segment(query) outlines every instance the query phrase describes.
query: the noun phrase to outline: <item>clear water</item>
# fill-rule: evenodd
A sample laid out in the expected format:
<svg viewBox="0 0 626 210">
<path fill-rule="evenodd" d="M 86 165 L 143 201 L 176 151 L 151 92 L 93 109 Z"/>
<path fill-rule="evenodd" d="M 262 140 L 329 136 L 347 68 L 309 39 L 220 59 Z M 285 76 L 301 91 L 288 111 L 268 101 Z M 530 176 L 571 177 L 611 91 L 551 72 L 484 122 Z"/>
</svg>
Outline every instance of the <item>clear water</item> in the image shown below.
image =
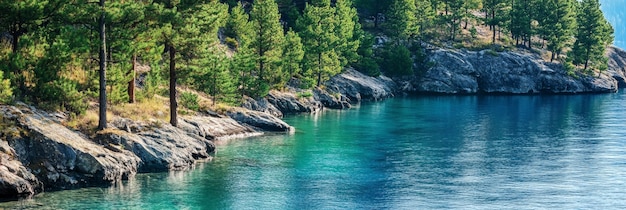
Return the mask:
<svg viewBox="0 0 626 210">
<path fill-rule="evenodd" d="M 447 209 L 451 208 L 474 209 L 626 209 L 626 93 L 596 95 L 528 96 L 429 96 L 393 99 L 382 102 L 364 104 L 354 109 L 339 111 L 328 111 L 318 115 L 292 116 L 285 119 L 299 130 L 293 135 L 278 135 L 223 142 L 214 161 L 198 165 L 194 171 L 139 175 L 134 179 L 112 188 L 93 188 L 40 194 L 33 199 L 0 204 L 0 208 L 101 209 Z"/>
</svg>

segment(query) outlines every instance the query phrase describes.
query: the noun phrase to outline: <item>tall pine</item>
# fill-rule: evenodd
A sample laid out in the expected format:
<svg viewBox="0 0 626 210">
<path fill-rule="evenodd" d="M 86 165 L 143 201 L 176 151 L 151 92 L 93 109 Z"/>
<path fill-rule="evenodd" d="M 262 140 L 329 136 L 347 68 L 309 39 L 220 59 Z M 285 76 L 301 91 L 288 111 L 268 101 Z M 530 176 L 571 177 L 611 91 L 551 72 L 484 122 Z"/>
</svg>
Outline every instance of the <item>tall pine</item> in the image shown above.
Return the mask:
<svg viewBox="0 0 626 210">
<path fill-rule="evenodd" d="M 305 73 L 309 84 L 314 84 L 320 87 L 323 81 L 336 74 L 341 72 L 342 67 L 339 59 L 339 55 L 335 48 L 335 44 L 337 41 L 337 36 L 335 32 L 337 24 L 335 17 L 335 9 L 330 6 L 330 0 L 318 0 L 311 4 L 307 4 L 302 15 L 297 21 L 297 27 L 305 49 L 305 55 L 303 59 Z"/>
<path fill-rule="evenodd" d="M 576 40 L 570 53 L 570 56 L 574 65 L 584 65 L 585 71 L 591 65 L 601 68 L 606 66 L 606 58 L 603 56 L 607 46 L 613 42 L 613 28 L 604 17 L 600 7 L 599 0 L 583 0 L 579 3 L 579 7 L 577 15 L 577 32 L 575 36 Z"/>
</svg>

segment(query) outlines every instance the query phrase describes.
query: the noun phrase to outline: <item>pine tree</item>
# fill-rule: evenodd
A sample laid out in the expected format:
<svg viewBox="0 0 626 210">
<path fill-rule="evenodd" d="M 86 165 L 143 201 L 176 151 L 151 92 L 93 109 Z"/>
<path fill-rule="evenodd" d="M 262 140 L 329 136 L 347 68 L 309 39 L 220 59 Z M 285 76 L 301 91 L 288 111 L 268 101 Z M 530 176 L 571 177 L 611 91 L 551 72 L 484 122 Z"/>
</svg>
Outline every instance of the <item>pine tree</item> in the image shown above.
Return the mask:
<svg viewBox="0 0 626 210">
<path fill-rule="evenodd" d="M 107 128 L 106 111 L 107 98 L 106 89 L 106 74 L 107 60 L 106 51 L 107 47 L 106 42 L 106 27 L 105 20 L 106 16 L 105 7 L 105 0 L 100 0 L 99 5 L 102 11 L 99 18 L 98 25 L 99 25 L 98 30 L 100 37 L 99 65 L 99 119 L 98 130 L 102 130 Z"/>
<path fill-rule="evenodd" d="M 169 1 L 165 0 L 157 2 L 157 10 L 160 14 L 160 20 L 163 27 L 160 29 L 162 37 L 169 55 L 169 71 L 170 85 L 169 89 L 170 103 L 170 123 L 175 127 L 178 125 L 176 91 L 177 76 L 176 72 L 177 54 L 184 60 L 191 60 L 197 58 L 201 47 L 206 47 L 205 43 L 215 42 L 217 38 L 217 30 L 223 23 L 227 13 L 226 5 L 222 4 L 215 0 L 212 0 L 205 3 L 203 2 Z"/>
<path fill-rule="evenodd" d="M 334 16 L 335 10 L 330 5 L 330 0 L 321 0 L 311 4 L 307 4 L 303 13 L 303 16 L 298 19 L 297 23 L 299 34 L 302 39 L 305 51 L 305 55 L 303 59 L 305 73 L 311 81 L 316 81 L 317 87 L 321 86 L 322 82 L 331 76 L 341 72 L 342 67 L 339 61 L 339 56 L 335 49 L 335 44 L 337 40 L 335 31 L 337 23 Z"/>
<path fill-rule="evenodd" d="M 600 4 L 598 0 L 584 0 L 579 3 L 579 7 L 577 15 L 577 32 L 575 36 L 576 40 L 570 53 L 570 56 L 574 65 L 584 65 L 584 69 L 587 70 L 590 65 L 601 67 L 607 65 L 605 64 L 604 53 L 607 46 L 613 42 L 613 31 L 612 27 L 604 17 L 600 8 Z"/>
<path fill-rule="evenodd" d="M 282 46 L 284 39 L 284 35 L 282 27 L 280 23 L 280 15 L 278 12 L 278 7 L 274 0 L 257 0 L 253 5 L 250 14 L 250 22 L 252 26 L 252 33 L 250 45 L 250 48 L 254 50 L 256 63 L 255 74 L 258 80 L 255 84 L 264 87 L 269 87 L 271 82 L 277 82 L 275 78 L 280 78 L 280 59 L 282 55 Z M 253 97 L 262 97 L 268 93 L 264 91 L 252 96 Z"/>
<path fill-rule="evenodd" d="M 337 52 L 340 57 L 341 66 L 345 66 L 347 65 L 356 63 L 358 59 L 358 55 L 357 51 L 360 45 L 360 37 L 357 36 L 361 34 L 359 31 L 362 30 L 358 17 L 356 9 L 352 5 L 351 0 L 337 0 L 335 4 L 336 14 L 336 19 L 338 23 L 336 29 L 335 28 L 338 43 L 336 45 Z"/>
<path fill-rule="evenodd" d="M 302 44 L 302 40 L 298 34 L 291 30 L 289 30 L 285 37 L 285 42 L 283 45 L 284 48 L 283 53 L 283 58 L 282 62 L 283 66 L 282 69 L 286 71 L 288 76 L 287 80 L 293 77 L 298 74 L 301 74 L 301 62 L 304 56 L 304 48 Z"/>
<path fill-rule="evenodd" d="M 393 36 L 398 40 L 410 41 L 413 38 L 419 33 L 419 27 L 417 18 L 416 14 L 417 10 L 416 5 L 414 0 L 394 0 L 393 3 L 387 13 L 387 18 L 386 27 L 388 31 L 387 33 Z"/>
<path fill-rule="evenodd" d="M 495 44 L 498 27 L 505 25 L 505 20 L 507 19 L 505 11 L 507 4 L 506 0 L 483 0 L 483 7 L 486 14 L 485 24 L 490 26 L 490 28 L 492 31 L 492 43 Z"/>
<path fill-rule="evenodd" d="M 548 13 L 545 21 L 542 26 L 546 32 L 546 39 L 549 43 L 548 48 L 551 52 L 551 62 L 558 56 L 564 48 L 569 45 L 574 33 L 576 21 L 575 16 L 575 8 L 576 0 L 549 0 L 546 6 Z"/>
<path fill-rule="evenodd" d="M 227 38 L 227 44 L 229 44 L 228 41 L 229 38 L 236 40 L 236 46 L 230 46 L 237 50 L 241 45 L 246 47 L 250 44 L 250 40 L 252 35 L 252 27 L 249 21 L 249 16 L 244 10 L 243 6 L 240 3 L 236 6 L 232 7 L 228 20 L 225 27 L 224 33 Z"/>
<path fill-rule="evenodd" d="M 435 20 L 436 13 L 437 12 L 432 9 L 432 5 L 430 1 L 428 0 L 415 0 L 416 10 L 416 15 L 418 23 L 419 30 L 420 36 L 425 33 L 426 30 L 433 25 L 433 21 Z"/>
<path fill-rule="evenodd" d="M 463 14 L 462 16 L 464 20 L 464 25 L 463 29 L 468 29 L 468 25 L 471 20 L 476 18 L 471 12 L 471 11 L 479 9 L 482 7 L 481 0 L 467 0 L 463 1 L 463 7 L 462 5 Z"/>
</svg>

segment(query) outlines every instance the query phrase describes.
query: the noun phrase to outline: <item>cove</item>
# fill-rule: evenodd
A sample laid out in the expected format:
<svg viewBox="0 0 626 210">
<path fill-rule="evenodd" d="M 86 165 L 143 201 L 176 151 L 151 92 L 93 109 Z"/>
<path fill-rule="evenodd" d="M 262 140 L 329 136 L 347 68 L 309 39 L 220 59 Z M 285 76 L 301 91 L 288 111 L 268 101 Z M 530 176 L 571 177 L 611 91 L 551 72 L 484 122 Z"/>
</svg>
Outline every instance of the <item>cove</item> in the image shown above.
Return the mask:
<svg viewBox="0 0 626 210">
<path fill-rule="evenodd" d="M 399 97 L 380 102 L 364 103 L 350 110 L 330 110 L 314 115 L 287 116 L 284 120 L 298 130 L 293 135 L 271 135 L 219 143 L 217 154 L 213 161 L 197 165 L 196 169 L 182 172 L 142 174 L 117 186 L 108 188 L 91 188 L 38 194 L 32 199 L 0 203 L 0 208 L 97 209 L 447 209 L 451 208 L 474 209 L 622 209 L 626 208 L 626 136 L 626 94 L 622 90 L 614 94 L 585 95 L 465 96 L 435 96 Z"/>
</svg>

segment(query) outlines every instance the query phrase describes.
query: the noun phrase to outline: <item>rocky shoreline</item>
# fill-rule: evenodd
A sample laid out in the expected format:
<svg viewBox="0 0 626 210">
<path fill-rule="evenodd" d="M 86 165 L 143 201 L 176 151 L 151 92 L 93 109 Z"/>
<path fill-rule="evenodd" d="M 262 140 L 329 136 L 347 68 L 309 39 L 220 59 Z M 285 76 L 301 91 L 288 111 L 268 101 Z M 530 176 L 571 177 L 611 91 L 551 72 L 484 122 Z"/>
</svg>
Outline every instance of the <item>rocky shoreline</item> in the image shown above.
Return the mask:
<svg viewBox="0 0 626 210">
<path fill-rule="evenodd" d="M 133 176 L 137 173 L 191 169 L 197 161 L 210 159 L 215 151 L 215 140 L 261 135 L 265 132 L 293 132 L 294 128 L 279 119 L 286 114 L 319 112 L 325 108 L 338 109 L 350 108 L 352 104 L 362 101 L 376 101 L 402 94 L 490 94 L 503 93 L 510 94 L 603 93 L 614 92 L 621 88 L 626 88 L 626 51 L 612 47 L 608 52 L 610 68 L 599 75 L 569 75 L 560 65 L 543 61 L 538 55 L 520 52 L 501 52 L 436 49 L 429 52 L 433 67 L 419 76 L 392 80 L 386 76 L 370 77 L 350 68 L 326 82 L 324 89 L 318 88 L 308 92 L 297 88 L 294 84 L 285 92 L 272 91 L 267 97 L 259 99 L 246 98 L 241 108 L 233 109 L 225 115 L 206 113 L 181 117 L 179 127 L 173 127 L 162 121 L 139 122 L 126 119 L 116 119 L 109 124 L 111 128 L 90 137 L 66 127 L 53 115 L 24 104 L 0 105 L 0 122 L 4 130 L 0 134 L 0 198 L 15 198 L 19 196 L 28 196 L 44 191 L 69 189 L 92 186 L 106 186 Z"/>
</svg>

